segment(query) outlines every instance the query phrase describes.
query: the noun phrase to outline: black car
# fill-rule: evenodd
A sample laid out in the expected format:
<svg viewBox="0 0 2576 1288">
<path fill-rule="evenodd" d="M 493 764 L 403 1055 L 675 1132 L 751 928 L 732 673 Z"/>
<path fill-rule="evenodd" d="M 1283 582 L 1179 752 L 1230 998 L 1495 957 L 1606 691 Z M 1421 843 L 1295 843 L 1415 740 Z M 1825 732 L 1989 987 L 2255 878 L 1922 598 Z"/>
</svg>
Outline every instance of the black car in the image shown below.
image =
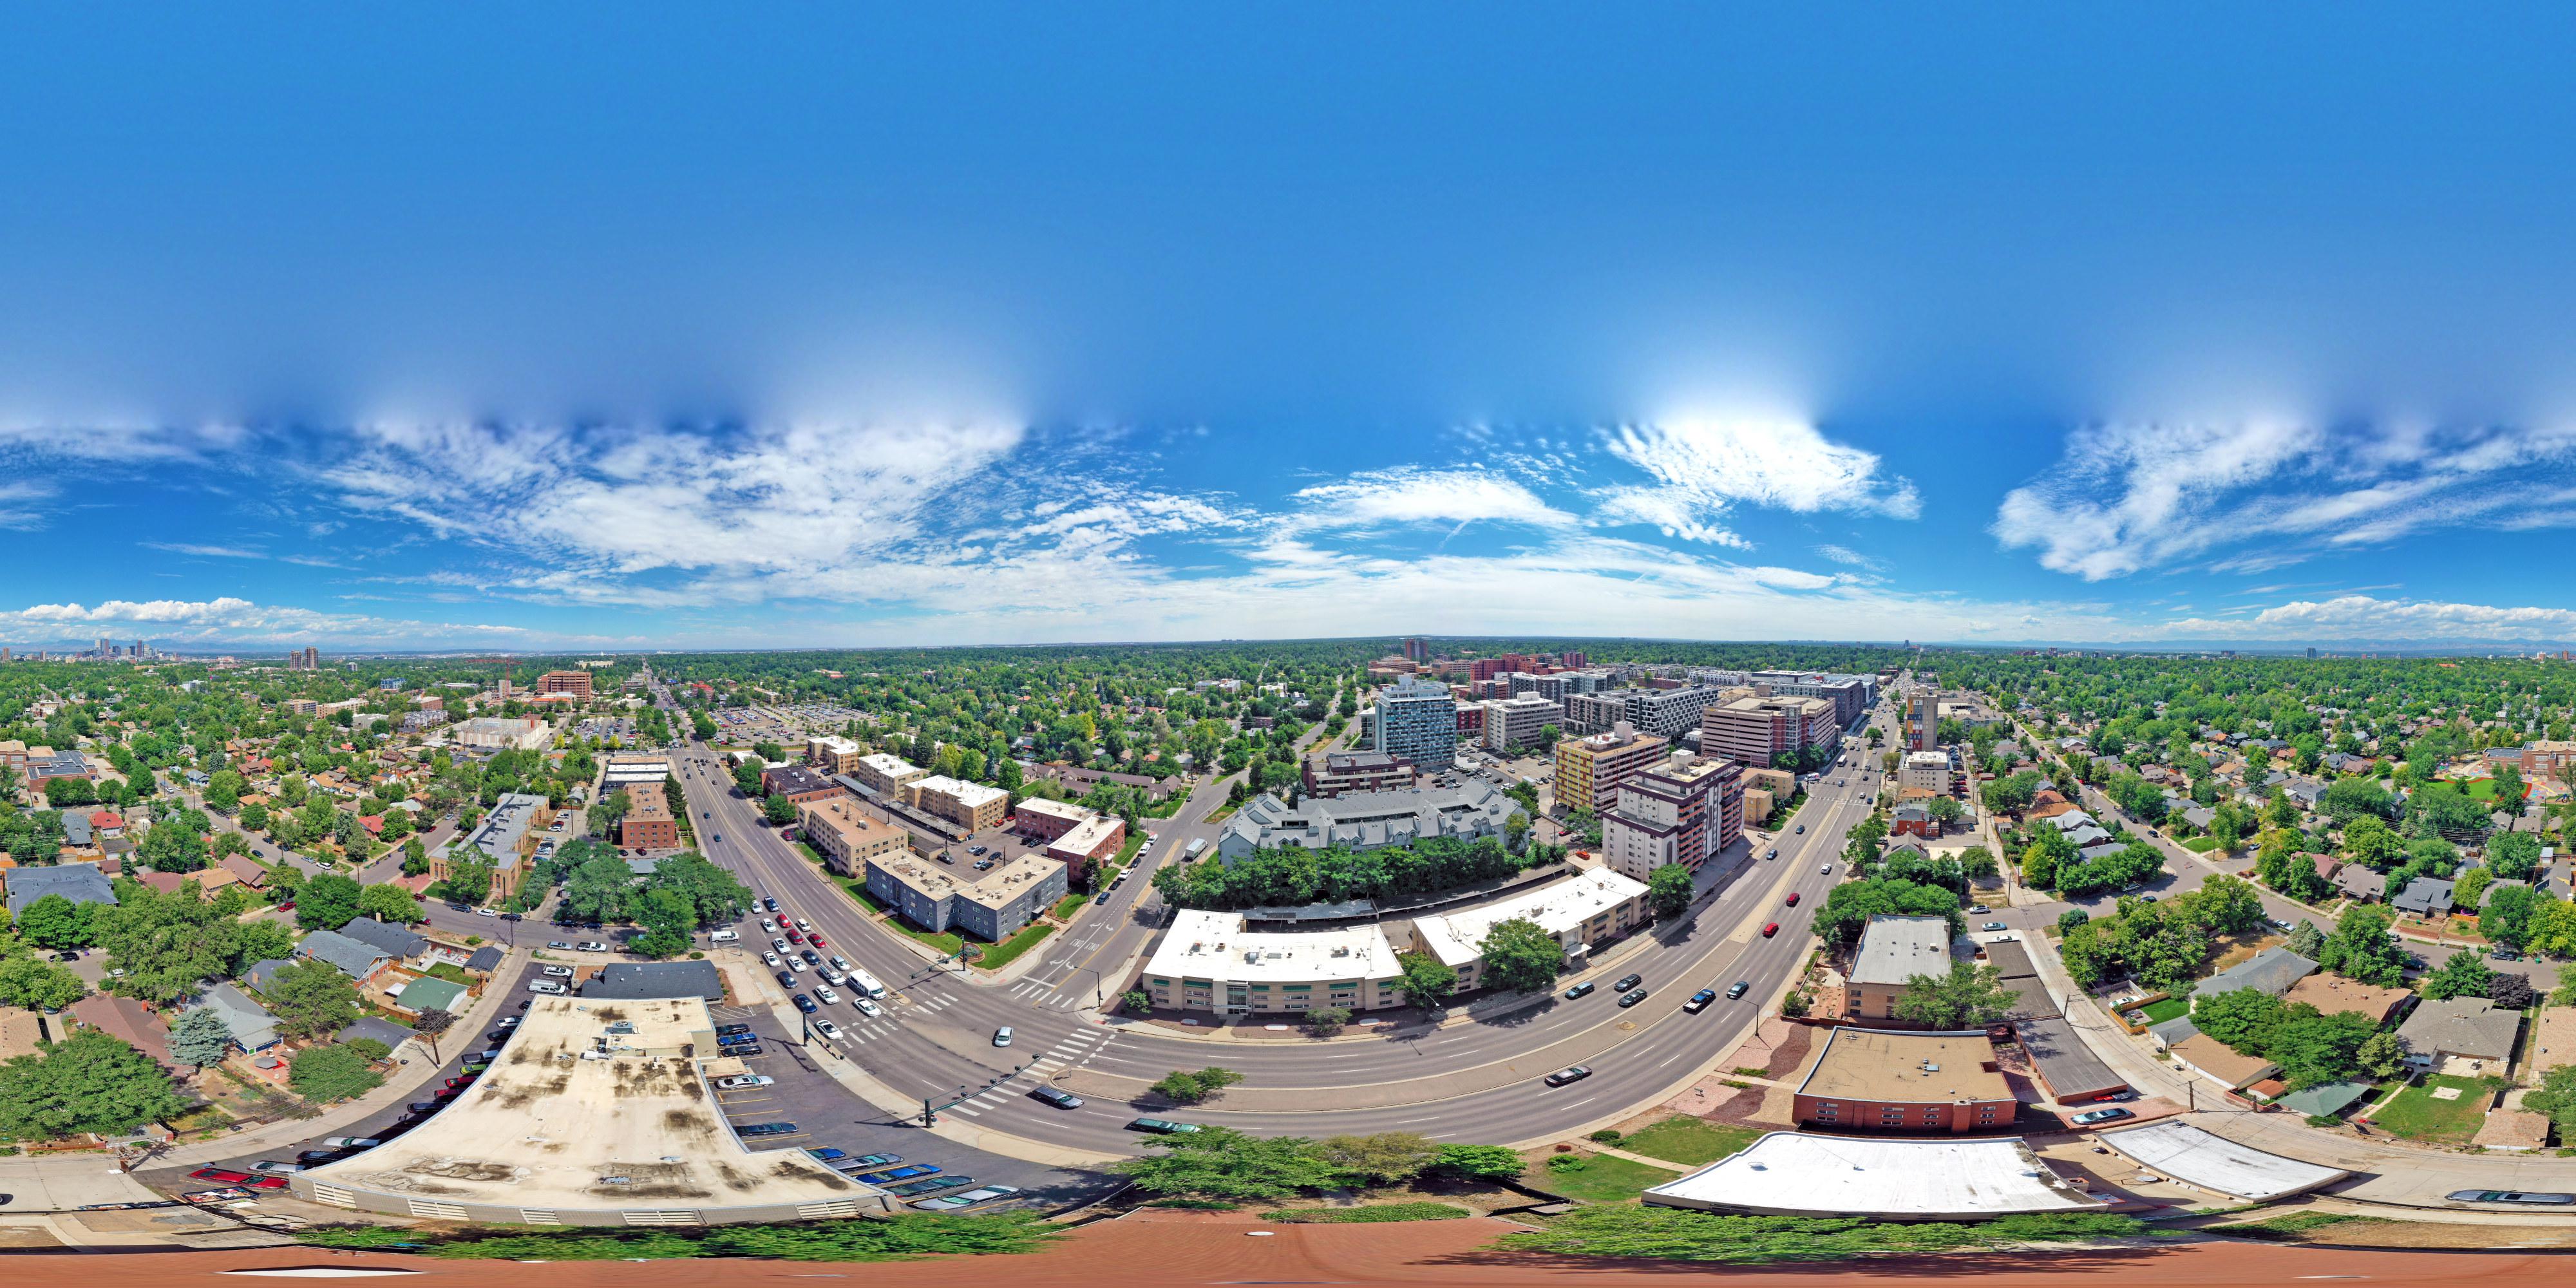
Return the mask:
<svg viewBox="0 0 2576 1288">
<path fill-rule="evenodd" d="M 416 1115 L 423 1115 L 435 1112 L 440 1106 L 434 1102 L 425 1101 L 423 1102 L 411 1102 L 406 1105 L 406 1112 Z"/>
<path fill-rule="evenodd" d="M 782 970 L 774 974 L 782 986 L 792 988 L 798 983 L 796 976 L 793 972 Z"/>
<path fill-rule="evenodd" d="M 1637 987 L 1642 981 L 1642 976 L 1636 973 L 1632 973 L 1623 977 L 1611 985 L 1612 992 L 1624 993 Z"/>
<path fill-rule="evenodd" d="M 800 1130 L 798 1125 L 791 1122 L 771 1122 L 765 1123 L 742 1125 L 736 1128 L 737 1134 L 743 1137 L 753 1138 L 792 1134 Z"/>
<path fill-rule="evenodd" d="M 807 1014 L 816 1014 L 819 1010 L 819 1006 L 809 995 L 802 993 L 794 994 L 792 999 L 793 1003 L 800 1012 Z"/>
<path fill-rule="evenodd" d="M 1749 990 L 1749 981 L 1737 981 L 1726 990 L 1725 997 L 1730 1000 L 1741 999 Z"/>
<path fill-rule="evenodd" d="M 1546 1075 L 1543 1080 L 1546 1085 L 1552 1087 L 1561 1087 L 1589 1077 L 1592 1071 L 1588 1067 L 1577 1065 Z"/>
<path fill-rule="evenodd" d="M 1637 988 L 1621 997 L 1617 1005 L 1624 1009 L 1635 1005 L 1646 999 L 1648 995 L 1648 990 L 1641 988 Z"/>
<path fill-rule="evenodd" d="M 821 963 L 821 957 L 813 950 L 809 948 L 800 950 L 799 955 L 808 966 L 819 967 Z"/>
<path fill-rule="evenodd" d="M 716 1026 L 714 1032 L 721 1038 L 726 1036 L 751 1033 L 751 1026 L 740 1023 L 729 1023 Z"/>
<path fill-rule="evenodd" d="M 776 898 L 772 897 L 764 897 L 762 903 L 765 910 L 773 912 L 779 910 L 779 904 Z"/>
<path fill-rule="evenodd" d="M 750 1058 L 765 1055 L 765 1048 L 758 1045 L 749 1045 L 724 1048 L 723 1052 L 725 1056 L 736 1058 Z"/>
<path fill-rule="evenodd" d="M 1698 990 L 1686 1001 L 1683 1009 L 1687 1012 L 1697 1013 L 1716 1000 L 1718 995 L 1715 989 L 1703 988 Z"/>
<path fill-rule="evenodd" d="M 2449 1193 L 2446 1197 L 2455 1202 L 2496 1203 L 2535 1206 L 2564 1206 L 2576 1204 L 2576 1194 L 2561 1193 L 2490 1190 L 2464 1190 Z"/>
</svg>

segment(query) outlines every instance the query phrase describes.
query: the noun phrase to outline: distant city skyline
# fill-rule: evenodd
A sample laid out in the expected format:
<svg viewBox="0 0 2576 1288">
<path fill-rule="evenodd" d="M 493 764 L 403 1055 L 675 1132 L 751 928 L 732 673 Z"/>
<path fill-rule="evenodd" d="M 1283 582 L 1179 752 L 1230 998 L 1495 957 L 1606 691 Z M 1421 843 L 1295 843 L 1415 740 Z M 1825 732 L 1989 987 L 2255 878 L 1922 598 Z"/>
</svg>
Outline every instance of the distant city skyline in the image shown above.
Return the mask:
<svg viewBox="0 0 2576 1288">
<path fill-rule="evenodd" d="M 2335 7 L 2251 11 L 1771 14 L 1664 5 L 1599 15 L 1301 12 L 736 15 L 720 40 L 601 29 L 574 13 L 372 15 L 273 40 L 216 12 L 34 15 L 0 99 L 16 202 L 0 218 L 0 520 L 15 558 L 0 593 L 0 639 L 49 648 L 111 634 L 174 649 L 797 647 L 1457 633 L 2306 647 L 2555 647 L 2576 639 L 2576 584 L 2551 559 L 2576 526 L 2575 265 L 2552 218 L 2576 184 L 2576 137 L 2500 124 L 2561 117 L 2576 13 L 2435 33 Z"/>
</svg>

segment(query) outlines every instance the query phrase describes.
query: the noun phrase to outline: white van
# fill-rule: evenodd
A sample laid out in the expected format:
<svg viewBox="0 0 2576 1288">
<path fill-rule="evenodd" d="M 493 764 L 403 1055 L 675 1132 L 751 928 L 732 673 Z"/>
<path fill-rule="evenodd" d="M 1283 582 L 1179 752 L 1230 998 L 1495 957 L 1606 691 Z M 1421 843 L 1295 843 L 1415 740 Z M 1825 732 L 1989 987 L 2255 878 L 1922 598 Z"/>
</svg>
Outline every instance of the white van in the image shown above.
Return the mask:
<svg viewBox="0 0 2576 1288">
<path fill-rule="evenodd" d="M 864 970 L 853 969 L 849 977 L 850 986 L 858 992 L 872 999 L 883 999 L 887 991 L 880 981 Z"/>
</svg>

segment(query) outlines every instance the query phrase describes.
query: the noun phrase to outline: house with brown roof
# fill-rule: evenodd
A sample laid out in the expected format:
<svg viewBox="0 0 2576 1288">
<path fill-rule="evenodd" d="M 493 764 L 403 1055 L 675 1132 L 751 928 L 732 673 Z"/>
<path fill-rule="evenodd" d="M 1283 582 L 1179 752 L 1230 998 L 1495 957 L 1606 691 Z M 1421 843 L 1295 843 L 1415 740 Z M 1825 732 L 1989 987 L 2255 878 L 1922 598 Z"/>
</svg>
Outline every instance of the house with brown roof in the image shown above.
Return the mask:
<svg viewBox="0 0 2576 1288">
<path fill-rule="evenodd" d="M 2384 1025 L 2415 998 L 2407 989 L 2375 986 L 2332 973 L 2317 973 L 2300 978 L 2281 998 L 2286 1003 L 2307 1003 L 2326 1015 L 2352 1011 L 2368 1016 L 2375 1025 Z"/>
<path fill-rule="evenodd" d="M 75 1003 L 66 1013 L 74 1027 L 101 1031 L 128 1043 L 166 1067 L 171 1064 L 167 1040 L 167 1028 L 161 1017 L 135 999 L 105 994 L 93 994 Z"/>
<path fill-rule="evenodd" d="M 264 889 L 268 880 L 267 870 L 256 861 L 244 854 L 227 855 L 215 865 L 232 874 L 235 881 L 254 890 Z"/>
<path fill-rule="evenodd" d="M 42 1017 L 32 1010 L 14 1007 L 0 1007 L 0 1063 L 22 1056 L 37 1054 L 44 1036 Z"/>
<path fill-rule="evenodd" d="M 2268 1060 L 2239 1053 L 2206 1034 L 2194 1032 L 2191 1036 L 2171 1045 L 2169 1052 L 2178 1064 L 2186 1069 L 2220 1083 L 2232 1092 L 2278 1074 L 2280 1066 Z"/>
</svg>

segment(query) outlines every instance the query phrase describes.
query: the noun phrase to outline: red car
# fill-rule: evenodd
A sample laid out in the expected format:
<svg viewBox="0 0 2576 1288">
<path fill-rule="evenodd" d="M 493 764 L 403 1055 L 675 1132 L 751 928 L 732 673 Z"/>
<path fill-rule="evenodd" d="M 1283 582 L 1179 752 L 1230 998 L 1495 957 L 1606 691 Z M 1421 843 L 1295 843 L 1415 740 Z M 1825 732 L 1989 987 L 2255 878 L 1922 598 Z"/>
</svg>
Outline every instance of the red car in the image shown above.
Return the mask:
<svg viewBox="0 0 2576 1288">
<path fill-rule="evenodd" d="M 189 1178 L 229 1185 L 237 1185 L 252 1181 L 253 1177 L 247 1173 L 211 1167 L 204 1167 L 188 1173 Z"/>
<path fill-rule="evenodd" d="M 801 932 L 792 927 L 786 927 L 783 932 L 784 936 L 792 943 L 802 944 L 806 941 Z"/>
<path fill-rule="evenodd" d="M 1780 928 L 1778 922 L 1767 923 L 1762 932 L 1764 937 L 1774 937 Z"/>
<path fill-rule="evenodd" d="M 446 1078 L 444 1085 L 451 1089 L 460 1089 L 474 1081 L 474 1075 Z"/>
<path fill-rule="evenodd" d="M 1797 906 L 1800 900 L 1800 893 L 1794 891 L 1788 894 L 1786 901 L 1787 905 L 1792 907 Z"/>
<path fill-rule="evenodd" d="M 796 827 L 792 827 L 783 828 L 780 833 L 782 839 L 788 840 L 792 842 L 796 839 Z"/>
<path fill-rule="evenodd" d="M 810 945 L 818 949 L 830 947 L 827 940 L 821 934 L 817 933 L 810 936 Z"/>
<path fill-rule="evenodd" d="M 261 1190 L 276 1190 L 287 1189 L 289 1182 L 285 1176 L 265 1175 L 252 1178 L 246 1183 L 249 1188 Z"/>
</svg>

